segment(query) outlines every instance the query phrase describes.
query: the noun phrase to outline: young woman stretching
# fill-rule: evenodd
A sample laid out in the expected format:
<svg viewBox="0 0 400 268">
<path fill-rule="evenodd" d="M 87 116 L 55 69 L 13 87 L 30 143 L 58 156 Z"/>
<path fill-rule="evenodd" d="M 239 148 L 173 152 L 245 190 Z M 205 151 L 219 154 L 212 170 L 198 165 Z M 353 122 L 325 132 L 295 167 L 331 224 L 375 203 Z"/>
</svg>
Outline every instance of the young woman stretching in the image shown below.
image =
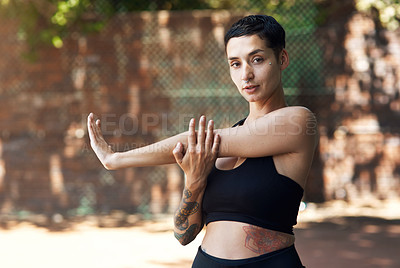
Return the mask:
<svg viewBox="0 0 400 268">
<path fill-rule="evenodd" d="M 243 18 L 231 26 L 225 37 L 225 48 L 231 77 L 239 92 L 249 104 L 249 115 L 235 124 L 233 128 L 215 129 L 211 119 L 207 125 L 205 115 L 200 118 L 198 131 L 195 130 L 195 119 L 190 120 L 188 131 L 148 146 L 125 152 L 113 152 L 104 139 L 100 129 L 100 121 L 94 119 L 93 113 L 88 116 L 88 128 L 92 147 L 102 164 L 109 169 L 178 163 L 186 175 L 186 179 L 181 203 L 174 217 L 176 238 L 184 245 L 191 242 L 206 224 L 206 233 L 193 263 L 193 268 L 234 267 L 247 267 L 292 268 L 303 267 L 294 245 L 293 227 L 296 223 L 298 210 L 318 139 L 317 126 L 314 114 L 304 107 L 288 107 L 285 101 L 281 77 L 283 72 L 289 65 L 289 56 L 285 48 L 285 31 L 273 17 L 261 15 L 252 15 Z"/>
</svg>

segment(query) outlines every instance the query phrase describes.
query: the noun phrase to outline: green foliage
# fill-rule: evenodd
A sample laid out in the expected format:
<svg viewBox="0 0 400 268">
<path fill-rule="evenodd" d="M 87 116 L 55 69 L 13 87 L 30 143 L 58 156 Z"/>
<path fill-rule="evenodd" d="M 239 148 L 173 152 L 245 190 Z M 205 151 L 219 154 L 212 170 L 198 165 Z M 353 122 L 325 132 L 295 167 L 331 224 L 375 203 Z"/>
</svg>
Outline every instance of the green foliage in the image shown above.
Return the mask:
<svg viewBox="0 0 400 268">
<path fill-rule="evenodd" d="M 43 45 L 52 45 L 58 48 L 63 47 L 63 39 L 70 33 L 74 31 L 85 33 L 101 30 L 107 20 L 112 14 L 107 9 L 99 8 L 96 1 L 84 0 L 68 0 L 64 1 L 50 0 L 0 0 L 0 15 L 17 19 L 19 25 L 18 38 L 27 42 L 28 50 L 24 56 L 30 60 L 35 60 L 37 48 Z M 105 12 L 96 12 L 100 10 Z"/>
<path fill-rule="evenodd" d="M 88 33 L 100 31 L 111 17 L 116 14 L 124 12 L 140 11 L 173 10 L 214 9 L 246 10 L 256 13 L 266 13 L 271 14 L 279 10 L 289 9 L 298 3 L 305 1 L 261 0 L 153 0 L 148 1 L 136 0 L 0 0 L 0 15 L 17 18 L 20 24 L 18 36 L 21 39 L 26 41 L 28 46 L 28 56 L 33 59 L 36 51 L 38 47 L 44 44 L 50 44 L 58 48 L 63 46 L 63 39 L 72 32 Z M 286 17 L 278 15 L 277 19 L 280 21 Z"/>
<path fill-rule="evenodd" d="M 101 31 L 111 17 L 120 13 L 137 11 L 174 10 L 213 9 L 224 9 L 272 15 L 281 23 L 286 30 L 287 36 L 287 48 L 290 54 L 290 66 L 285 72 L 283 84 L 287 90 L 287 95 L 295 97 L 302 93 L 307 94 L 309 90 L 319 90 L 322 94 L 323 82 L 323 53 L 315 39 L 314 35 L 321 12 L 317 7 L 314 0 L 197 0 L 190 1 L 184 0 L 152 0 L 148 1 L 126 0 L 0 0 L 0 15 L 5 15 L 16 18 L 20 24 L 18 35 L 19 39 L 27 41 L 28 50 L 25 56 L 29 59 L 34 60 L 39 47 L 45 45 L 51 45 L 58 48 L 62 47 L 64 38 L 74 32 L 82 34 Z"/>
<path fill-rule="evenodd" d="M 304 6 L 311 5 L 315 6 L 315 0 L 197 0 L 151 0 L 147 1 L 137 0 L 0 0 L 0 15 L 17 18 L 20 24 L 18 37 L 27 42 L 28 50 L 27 56 L 32 59 L 35 57 L 35 52 L 40 45 L 49 44 L 59 48 L 63 46 L 63 39 L 72 32 L 88 33 L 100 31 L 113 15 L 124 12 L 141 11 L 170 10 L 215 9 L 244 10 L 256 13 L 271 14 L 287 28 L 292 28 L 292 24 L 296 28 L 311 28 L 315 21 L 321 20 L 324 10 L 319 10 L 311 21 L 308 16 L 301 16 Z M 356 0 L 356 6 L 358 10 L 367 12 L 378 11 L 380 20 L 385 27 L 392 30 L 399 28 L 400 8 L 400 0 Z"/>
<path fill-rule="evenodd" d="M 19 23 L 18 39 L 26 41 L 28 49 L 24 56 L 32 61 L 37 57 L 36 52 L 39 47 L 43 45 L 52 45 L 58 48 L 63 47 L 63 39 L 72 32 L 86 33 L 95 32 L 99 32 L 113 15 L 123 12 L 142 11 L 146 10 L 151 11 L 164 9 L 168 10 L 199 9 L 210 8 L 208 1 L 198 0 L 189 1 L 183 0 L 157 0 L 149 1 L 127 0 L 0 0 L 0 16 L 6 16 L 10 18 L 16 18 Z"/>
<path fill-rule="evenodd" d="M 400 25 L 399 21 L 400 21 L 400 0 L 356 0 L 356 6 L 358 10 L 366 12 L 373 12 L 377 10 L 379 19 L 383 26 L 390 30 L 394 30 L 398 29 Z"/>
</svg>

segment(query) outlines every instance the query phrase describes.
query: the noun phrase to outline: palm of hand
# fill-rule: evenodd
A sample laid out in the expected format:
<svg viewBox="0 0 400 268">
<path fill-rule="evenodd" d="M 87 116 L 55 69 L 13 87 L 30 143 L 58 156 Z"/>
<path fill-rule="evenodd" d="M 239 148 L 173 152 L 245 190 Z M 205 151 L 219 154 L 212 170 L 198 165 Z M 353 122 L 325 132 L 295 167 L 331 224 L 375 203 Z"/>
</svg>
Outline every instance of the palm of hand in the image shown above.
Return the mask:
<svg viewBox="0 0 400 268">
<path fill-rule="evenodd" d="M 91 112 L 91 114 L 89 114 L 87 122 L 88 132 L 90 140 L 90 144 L 96 155 L 105 168 L 110 169 L 112 168 L 111 163 L 110 164 L 111 157 L 114 153 L 114 152 L 111 147 L 105 140 L 101 131 L 101 124 L 100 120 L 94 120 L 94 116 Z"/>
</svg>

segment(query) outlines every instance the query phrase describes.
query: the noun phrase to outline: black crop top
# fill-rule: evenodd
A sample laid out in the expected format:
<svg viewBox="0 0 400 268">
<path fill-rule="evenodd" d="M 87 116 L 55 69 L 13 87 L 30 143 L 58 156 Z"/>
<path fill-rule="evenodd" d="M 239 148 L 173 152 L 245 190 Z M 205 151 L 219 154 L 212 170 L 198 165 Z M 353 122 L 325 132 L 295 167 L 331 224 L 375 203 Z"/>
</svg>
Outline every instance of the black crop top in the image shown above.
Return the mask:
<svg viewBox="0 0 400 268">
<path fill-rule="evenodd" d="M 214 166 L 208 177 L 202 205 L 206 225 L 211 222 L 218 221 L 234 221 L 247 223 L 264 228 L 278 231 L 290 234 L 293 234 L 293 226 L 297 224 L 297 218 L 299 206 L 304 192 L 302 187 L 297 183 L 286 176 L 279 174 L 276 169 L 272 156 L 255 158 L 248 158 L 239 166 L 231 170 L 219 170 Z M 239 124 L 245 121 L 241 120 Z"/>
</svg>

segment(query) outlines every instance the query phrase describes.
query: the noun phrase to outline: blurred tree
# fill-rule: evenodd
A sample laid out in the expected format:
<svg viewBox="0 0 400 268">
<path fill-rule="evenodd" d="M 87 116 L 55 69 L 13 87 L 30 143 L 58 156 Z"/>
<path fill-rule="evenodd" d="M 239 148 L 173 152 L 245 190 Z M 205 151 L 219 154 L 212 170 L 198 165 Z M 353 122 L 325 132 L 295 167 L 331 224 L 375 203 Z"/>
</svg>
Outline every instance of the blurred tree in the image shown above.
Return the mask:
<svg viewBox="0 0 400 268">
<path fill-rule="evenodd" d="M 119 13 L 139 11 L 172 10 L 215 9 L 222 9 L 272 14 L 286 29 L 288 44 L 292 53 L 291 62 L 292 67 L 288 71 L 284 82 L 287 89 L 287 94 L 295 98 L 306 89 L 314 90 L 317 88 L 321 89 L 323 81 L 322 76 L 323 69 L 322 62 L 322 53 L 313 35 L 321 18 L 320 2 L 328 2 L 332 0 L 228 0 L 151 0 L 147 1 L 137 0 L 0 0 L 0 16 L 14 17 L 20 23 L 18 37 L 27 43 L 27 51 L 23 54 L 28 59 L 35 60 L 38 47 L 48 44 L 58 48 L 63 47 L 63 39 L 73 32 L 87 33 L 100 31 L 111 17 Z M 307 48 L 300 51 L 296 51 L 300 48 Z M 314 59 L 320 59 L 317 63 Z"/>
<path fill-rule="evenodd" d="M 310 25 L 310 20 L 306 21 L 298 12 L 291 12 L 291 16 L 287 16 L 285 10 L 290 11 L 297 10 L 298 6 L 311 5 L 316 6 L 334 0 L 303 0 L 299 1 L 275 0 L 153 0 L 146 1 L 135 0 L 0 0 L 0 16 L 18 17 L 20 25 L 18 35 L 21 40 L 25 40 L 28 45 L 28 51 L 26 55 L 33 60 L 37 47 L 43 44 L 51 44 L 56 47 L 61 47 L 64 39 L 72 30 L 84 33 L 96 31 L 100 31 L 107 22 L 109 18 L 118 13 L 135 11 L 174 10 L 213 9 L 245 10 L 253 12 L 272 13 L 281 22 L 286 18 L 290 17 L 291 23 L 299 28 L 298 21 L 303 28 L 305 23 Z M 399 25 L 400 13 L 400 0 L 355 0 L 358 10 L 368 12 L 378 12 L 380 20 L 384 26 L 391 30 L 397 29 Z M 324 11 L 318 10 L 318 16 L 314 19 L 321 21 L 321 15 Z"/>
<path fill-rule="evenodd" d="M 51 44 L 58 48 L 63 46 L 63 38 L 67 36 L 70 31 L 77 31 L 84 32 L 99 31 L 105 24 L 107 20 L 112 14 L 105 5 L 106 0 L 100 9 L 98 5 L 100 1 L 80 0 L 68 0 L 64 1 L 54 0 L 0 0 L 0 16 L 5 16 L 11 18 L 16 18 L 19 24 L 18 38 L 27 42 L 28 49 L 24 56 L 31 60 L 35 59 L 37 48 L 44 44 Z"/>
<path fill-rule="evenodd" d="M 377 13 L 377 14 L 382 25 L 390 30 L 395 30 L 399 28 L 400 24 L 400 0 L 356 0 L 356 5 L 357 9 L 364 12 Z"/>
<path fill-rule="evenodd" d="M 25 56 L 34 60 L 35 52 L 40 45 L 45 44 L 51 44 L 58 48 L 63 46 L 63 39 L 72 31 L 77 31 L 83 33 L 100 31 L 107 22 L 113 15 L 124 12 L 140 11 L 173 10 L 214 9 L 224 9 L 245 10 L 253 12 L 261 12 L 266 10 L 271 13 L 279 9 L 292 7 L 297 2 L 305 2 L 303 1 L 263 0 L 155 0 L 146 1 L 133 0 L 0 0 L 0 15 L 14 18 L 18 18 L 20 25 L 18 35 L 19 39 L 27 41 L 28 50 Z"/>
</svg>

